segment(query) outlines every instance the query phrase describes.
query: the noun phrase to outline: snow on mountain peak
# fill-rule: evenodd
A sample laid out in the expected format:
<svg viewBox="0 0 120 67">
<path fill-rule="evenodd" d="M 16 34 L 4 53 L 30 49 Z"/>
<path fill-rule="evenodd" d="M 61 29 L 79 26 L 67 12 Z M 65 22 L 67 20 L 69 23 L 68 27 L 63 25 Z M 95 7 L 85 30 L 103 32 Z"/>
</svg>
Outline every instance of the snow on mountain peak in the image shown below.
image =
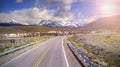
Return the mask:
<svg viewBox="0 0 120 67">
<path fill-rule="evenodd" d="M 44 20 L 40 21 L 39 25 L 42 26 L 55 27 L 76 27 L 74 28 L 81 26 L 77 23 L 71 22 L 61 22 L 49 20 Z"/>
</svg>

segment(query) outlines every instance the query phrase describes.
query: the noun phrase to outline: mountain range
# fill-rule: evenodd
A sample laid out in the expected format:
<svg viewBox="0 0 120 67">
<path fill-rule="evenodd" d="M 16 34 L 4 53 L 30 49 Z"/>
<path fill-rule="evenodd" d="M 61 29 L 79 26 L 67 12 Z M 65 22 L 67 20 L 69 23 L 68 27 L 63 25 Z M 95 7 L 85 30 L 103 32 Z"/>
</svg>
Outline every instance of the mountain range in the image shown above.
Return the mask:
<svg viewBox="0 0 120 67">
<path fill-rule="evenodd" d="M 88 31 L 103 30 L 108 30 L 119 31 L 120 29 L 120 18 L 119 20 L 120 16 L 120 15 L 115 15 L 117 16 L 112 16 L 101 18 L 95 21 L 91 22 L 90 23 L 85 25 L 81 27 L 81 25 L 79 24 L 75 24 L 74 22 L 74 24 L 67 22 L 69 23 L 64 23 L 64 24 L 60 22 L 49 20 L 42 20 L 37 24 L 33 25 L 29 25 L 18 23 L 12 20 L 11 22 L 1 23 L 0 22 L 0 26 L 42 26 L 54 28 L 77 28 L 82 31 Z"/>
<path fill-rule="evenodd" d="M 0 26 L 27 26 L 24 24 L 19 23 L 14 20 L 9 21 L 11 22 L 2 22 L 1 21 Z"/>
<path fill-rule="evenodd" d="M 81 27 L 81 25 L 76 23 L 66 22 L 61 22 L 50 20 L 43 20 L 41 21 L 40 21 L 38 25 L 41 26 L 43 26 L 55 28 L 74 28 Z"/>
<path fill-rule="evenodd" d="M 19 23 L 14 20 L 13 20 L 9 22 L 0 22 L 0 26 L 44 26 L 54 28 L 74 28 L 81 27 L 81 25 L 76 23 L 66 22 L 61 22 L 50 20 L 42 20 L 37 24 L 28 24 L 30 25 L 27 24 Z"/>
</svg>

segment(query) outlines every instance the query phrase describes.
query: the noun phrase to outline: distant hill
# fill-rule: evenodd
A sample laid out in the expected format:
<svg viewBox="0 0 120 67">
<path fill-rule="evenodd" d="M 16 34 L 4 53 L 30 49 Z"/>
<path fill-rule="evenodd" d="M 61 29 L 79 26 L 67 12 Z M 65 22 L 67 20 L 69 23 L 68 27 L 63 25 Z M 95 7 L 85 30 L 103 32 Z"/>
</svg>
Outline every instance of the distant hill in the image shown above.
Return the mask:
<svg viewBox="0 0 120 67">
<path fill-rule="evenodd" d="M 105 17 L 92 22 L 86 25 L 79 29 L 85 32 L 93 31 L 100 30 L 109 30 L 116 31 L 120 31 L 120 15 L 115 16 Z"/>
<path fill-rule="evenodd" d="M 42 26 L 0 26 L 0 34 L 14 33 L 18 33 L 31 32 L 41 32 L 45 33 L 49 31 L 75 31 L 75 29 L 69 28 L 53 28 Z"/>
<path fill-rule="evenodd" d="M 18 23 L 0 23 L 0 26 L 26 26 Z"/>
</svg>

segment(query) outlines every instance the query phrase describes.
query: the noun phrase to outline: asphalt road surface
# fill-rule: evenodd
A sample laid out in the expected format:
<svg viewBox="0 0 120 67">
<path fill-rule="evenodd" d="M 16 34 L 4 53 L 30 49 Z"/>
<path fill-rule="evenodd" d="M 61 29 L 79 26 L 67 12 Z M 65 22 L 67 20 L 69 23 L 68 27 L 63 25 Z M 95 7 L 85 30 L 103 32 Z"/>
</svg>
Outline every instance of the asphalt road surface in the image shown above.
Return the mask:
<svg viewBox="0 0 120 67">
<path fill-rule="evenodd" d="M 63 36 L 59 37 L 61 36 L 57 37 L 55 37 L 48 40 L 44 42 L 39 44 L 40 45 L 36 47 L 30 50 L 29 50 L 26 52 L 22 54 L 8 62 L 2 65 L 2 67 L 69 67 L 69 64 L 67 60 L 63 45 L 63 41 L 64 37 Z"/>
</svg>

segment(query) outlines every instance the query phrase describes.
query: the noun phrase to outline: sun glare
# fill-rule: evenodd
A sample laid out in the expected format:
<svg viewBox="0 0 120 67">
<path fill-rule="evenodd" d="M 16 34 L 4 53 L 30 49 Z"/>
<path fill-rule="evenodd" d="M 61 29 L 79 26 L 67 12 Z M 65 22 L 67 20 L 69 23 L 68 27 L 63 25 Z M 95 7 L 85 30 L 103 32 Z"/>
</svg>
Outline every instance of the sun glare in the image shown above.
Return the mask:
<svg viewBox="0 0 120 67">
<path fill-rule="evenodd" d="M 106 4 L 102 6 L 101 9 L 102 13 L 105 14 L 114 14 L 114 9 L 116 8 L 112 5 L 110 4 Z"/>
</svg>

